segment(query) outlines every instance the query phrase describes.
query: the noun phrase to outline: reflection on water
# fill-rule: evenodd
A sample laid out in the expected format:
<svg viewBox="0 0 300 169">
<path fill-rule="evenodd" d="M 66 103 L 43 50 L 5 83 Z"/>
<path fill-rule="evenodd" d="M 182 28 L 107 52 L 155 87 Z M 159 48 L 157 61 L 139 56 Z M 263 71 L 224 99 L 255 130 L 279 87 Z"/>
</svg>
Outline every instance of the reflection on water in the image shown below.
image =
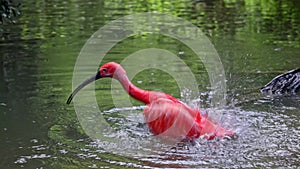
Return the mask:
<svg viewBox="0 0 300 169">
<path fill-rule="evenodd" d="M 291 96 L 268 96 L 259 94 L 259 88 L 279 74 L 298 67 L 300 63 L 299 55 L 300 37 L 299 33 L 300 23 L 300 13 L 299 2 L 294 0 L 270 1 L 249 0 L 239 1 L 225 1 L 221 0 L 205 1 L 142 1 L 90 1 L 51 1 L 47 2 L 30 0 L 23 3 L 23 16 L 19 18 L 17 25 L 1 25 L 0 30 L 0 135 L 0 168 L 72 168 L 131 167 L 140 168 L 144 167 L 235 168 L 254 168 L 299 167 L 300 151 L 299 95 Z M 209 82 L 205 68 L 189 48 L 173 39 L 157 35 L 140 35 L 131 37 L 114 47 L 104 61 L 120 61 L 130 54 L 144 48 L 155 47 L 168 50 L 176 54 L 190 66 L 198 81 L 200 93 L 196 102 L 213 117 L 213 112 L 222 112 L 221 125 L 232 127 L 238 134 L 238 138 L 207 141 L 199 139 L 195 145 L 179 145 L 171 149 L 164 149 L 164 145 L 157 143 L 155 149 L 142 149 L 138 155 L 117 155 L 108 151 L 98 142 L 89 138 L 80 126 L 73 107 L 64 105 L 70 91 L 73 67 L 80 49 L 88 38 L 103 25 L 124 15 L 147 11 L 166 13 L 181 17 L 198 26 L 214 44 L 220 56 L 226 72 L 228 95 L 228 107 L 217 110 L 210 109 Z M 142 111 L 139 103 L 132 100 L 134 107 L 129 109 L 114 109 L 110 89 L 110 80 L 104 80 L 96 83 L 97 97 L 102 113 L 110 124 L 117 130 L 116 136 L 136 142 L 124 144 L 124 148 L 137 147 L 139 140 L 135 138 L 151 135 L 142 121 Z M 175 81 L 168 75 L 156 70 L 147 70 L 137 75 L 132 81 L 139 87 L 151 90 L 161 90 L 172 94 L 179 98 L 181 96 Z M 193 98 L 180 98 L 186 102 Z M 189 95 L 183 92 L 183 96 Z"/>
</svg>

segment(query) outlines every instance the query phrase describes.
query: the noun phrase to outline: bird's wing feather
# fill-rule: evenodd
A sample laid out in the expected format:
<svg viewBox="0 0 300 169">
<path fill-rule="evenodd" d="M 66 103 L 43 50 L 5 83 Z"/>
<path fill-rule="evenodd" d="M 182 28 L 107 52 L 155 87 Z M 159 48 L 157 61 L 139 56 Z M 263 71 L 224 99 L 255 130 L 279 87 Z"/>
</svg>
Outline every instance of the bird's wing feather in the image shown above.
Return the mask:
<svg viewBox="0 0 300 169">
<path fill-rule="evenodd" d="M 156 135 L 168 136 L 175 137 L 185 137 L 194 126 L 197 120 L 200 121 L 200 116 L 199 112 L 191 109 L 186 106 L 186 105 L 179 102 L 175 102 L 169 99 L 165 98 L 160 98 L 147 105 L 144 111 L 145 115 L 145 119 L 149 126 L 152 132 Z"/>
<path fill-rule="evenodd" d="M 273 79 L 267 84 L 262 88 L 261 87 L 261 92 L 267 94 L 285 94 L 283 93 L 290 94 L 294 94 L 299 90 L 300 86 L 300 68 L 294 70 L 292 70 L 278 76 Z"/>
</svg>

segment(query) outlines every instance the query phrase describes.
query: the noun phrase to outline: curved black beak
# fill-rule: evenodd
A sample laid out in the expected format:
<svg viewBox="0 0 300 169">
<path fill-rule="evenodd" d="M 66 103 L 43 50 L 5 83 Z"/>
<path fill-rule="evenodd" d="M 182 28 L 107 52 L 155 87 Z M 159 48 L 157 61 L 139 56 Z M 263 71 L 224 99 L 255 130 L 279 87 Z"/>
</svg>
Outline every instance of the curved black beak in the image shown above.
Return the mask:
<svg viewBox="0 0 300 169">
<path fill-rule="evenodd" d="M 101 78 L 101 76 L 100 72 L 97 72 L 96 74 L 87 79 L 78 86 L 70 95 L 66 103 L 69 104 L 70 104 L 74 96 L 84 87 L 90 83 L 97 80 L 97 79 Z"/>
</svg>

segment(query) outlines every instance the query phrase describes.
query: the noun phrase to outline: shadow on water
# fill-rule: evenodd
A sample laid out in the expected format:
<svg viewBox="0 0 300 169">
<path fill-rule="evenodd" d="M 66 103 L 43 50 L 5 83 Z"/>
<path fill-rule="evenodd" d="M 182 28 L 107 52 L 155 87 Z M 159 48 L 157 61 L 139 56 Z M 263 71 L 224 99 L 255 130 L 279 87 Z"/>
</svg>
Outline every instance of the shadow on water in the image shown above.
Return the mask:
<svg viewBox="0 0 300 169">
<path fill-rule="evenodd" d="M 163 167 L 168 168 L 272 168 L 280 167 L 295 168 L 299 167 L 300 152 L 299 95 L 289 96 L 267 96 L 259 93 L 259 89 L 277 75 L 292 69 L 299 67 L 300 28 L 300 13 L 299 2 L 294 0 L 270 1 L 249 0 L 239 1 L 207 0 L 191 1 L 155 1 L 151 2 L 113 1 L 88 2 L 84 1 L 28 1 L 22 3 L 22 16 L 17 19 L 17 25 L 0 24 L 0 142 L 0 168 L 99 168 L 103 167 L 122 168 L 130 167 L 137 168 Z M 228 94 L 227 107 L 218 109 L 210 109 L 210 93 L 208 76 L 205 68 L 189 48 L 173 39 L 157 35 L 137 35 L 124 40 L 112 49 L 103 61 L 120 61 L 128 55 L 141 49 L 155 47 L 169 50 L 183 59 L 196 75 L 201 93 L 197 101 L 201 108 L 213 117 L 215 112 L 223 115 L 219 123 L 238 132 L 238 138 L 207 141 L 200 139 L 196 141 L 195 145 L 181 144 L 171 149 L 158 143 L 151 149 L 141 148 L 141 153 L 120 155 L 109 152 L 103 143 L 88 137 L 78 121 L 73 107 L 64 105 L 71 90 L 72 74 L 74 64 L 81 48 L 89 37 L 103 25 L 122 16 L 138 12 L 150 12 L 148 11 L 166 13 L 181 17 L 195 24 L 205 33 L 215 46 L 220 56 L 226 73 Z M 127 109 L 114 109 L 110 86 L 111 80 L 105 79 L 96 83 L 96 91 L 101 113 L 116 131 L 115 136 L 123 139 L 125 148 L 139 148 L 139 138 L 151 135 L 144 123 L 140 103 L 131 100 L 134 106 Z M 180 98 L 181 94 L 174 79 L 167 74 L 156 70 L 147 70 L 138 74 L 132 81 L 138 86 L 146 89 L 164 91 Z M 185 102 L 190 99 L 181 97 Z"/>
</svg>

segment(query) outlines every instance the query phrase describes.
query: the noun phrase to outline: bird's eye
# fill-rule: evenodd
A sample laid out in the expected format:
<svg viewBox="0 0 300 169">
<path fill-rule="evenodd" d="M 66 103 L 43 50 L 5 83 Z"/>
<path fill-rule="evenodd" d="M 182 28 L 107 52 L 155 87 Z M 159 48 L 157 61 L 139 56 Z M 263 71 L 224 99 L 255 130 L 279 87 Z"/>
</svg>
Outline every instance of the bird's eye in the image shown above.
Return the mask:
<svg viewBox="0 0 300 169">
<path fill-rule="evenodd" d="M 108 71 L 106 70 L 108 69 L 104 68 L 101 70 L 105 73 Z"/>
</svg>

